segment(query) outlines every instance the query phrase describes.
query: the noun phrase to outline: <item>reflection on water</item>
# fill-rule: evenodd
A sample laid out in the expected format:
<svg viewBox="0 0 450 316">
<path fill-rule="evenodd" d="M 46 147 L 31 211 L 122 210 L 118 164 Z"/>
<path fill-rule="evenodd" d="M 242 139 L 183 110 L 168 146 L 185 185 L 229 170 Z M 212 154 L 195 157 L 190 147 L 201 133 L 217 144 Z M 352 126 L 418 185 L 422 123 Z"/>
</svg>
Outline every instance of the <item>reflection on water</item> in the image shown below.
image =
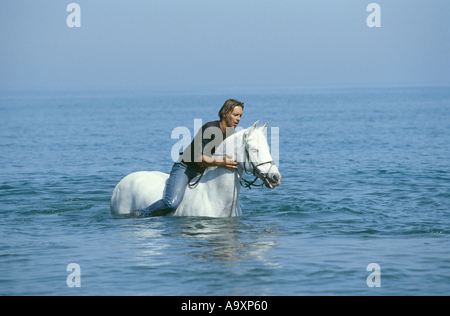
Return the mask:
<svg viewBox="0 0 450 316">
<path fill-rule="evenodd" d="M 184 239 L 189 250 L 188 255 L 198 260 L 226 262 L 236 262 L 251 259 L 255 259 L 266 262 L 265 255 L 276 245 L 273 234 L 268 234 L 267 231 L 256 226 L 247 224 L 240 218 L 183 218 L 173 223 L 177 228 L 179 236 Z"/>
<path fill-rule="evenodd" d="M 270 261 L 270 250 L 277 245 L 275 239 L 278 235 L 277 227 L 260 227 L 257 223 L 247 222 L 241 218 L 216 218 L 194 217 L 166 217 L 162 218 L 134 219 L 132 234 L 140 246 L 138 256 L 145 260 L 146 264 L 154 264 L 152 257 L 160 257 L 166 255 L 172 257 L 174 252 L 181 253 L 189 260 L 193 259 L 203 261 L 218 262 L 222 264 L 228 264 L 248 260 L 257 260 L 276 269 L 281 264 Z"/>
<path fill-rule="evenodd" d="M 165 250 L 170 246 L 165 237 L 164 239 L 165 229 L 164 223 L 151 218 L 139 219 L 130 219 L 129 217 L 125 228 L 128 228 L 124 234 L 129 237 L 128 241 L 135 244 L 136 252 L 135 257 L 129 260 L 135 263 L 137 262 L 137 266 L 160 266 L 168 263 L 169 257 L 165 255 Z M 160 260 L 165 258 L 167 260 Z"/>
</svg>

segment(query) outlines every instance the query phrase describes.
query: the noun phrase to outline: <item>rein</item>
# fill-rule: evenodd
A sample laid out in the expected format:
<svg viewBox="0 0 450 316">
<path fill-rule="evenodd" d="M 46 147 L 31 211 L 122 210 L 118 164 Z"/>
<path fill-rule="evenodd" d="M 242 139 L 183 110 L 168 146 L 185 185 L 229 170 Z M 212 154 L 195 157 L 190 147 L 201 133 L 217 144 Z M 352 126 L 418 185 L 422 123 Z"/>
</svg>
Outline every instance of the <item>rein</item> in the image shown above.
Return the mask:
<svg viewBox="0 0 450 316">
<path fill-rule="evenodd" d="M 194 183 L 189 183 L 188 181 L 188 186 L 192 188 L 196 186 L 199 182 L 203 176 L 205 172 L 206 169 L 204 170 L 203 171 L 199 177 Z"/>
</svg>

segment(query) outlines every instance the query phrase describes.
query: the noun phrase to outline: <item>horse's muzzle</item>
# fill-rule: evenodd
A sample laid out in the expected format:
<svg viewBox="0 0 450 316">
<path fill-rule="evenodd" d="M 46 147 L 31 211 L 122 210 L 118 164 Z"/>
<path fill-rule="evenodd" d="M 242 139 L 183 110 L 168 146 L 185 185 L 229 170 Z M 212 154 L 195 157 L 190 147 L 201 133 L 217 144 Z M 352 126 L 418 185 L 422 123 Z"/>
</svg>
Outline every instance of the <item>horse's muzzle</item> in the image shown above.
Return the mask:
<svg viewBox="0 0 450 316">
<path fill-rule="evenodd" d="M 266 177 L 264 182 L 266 187 L 272 189 L 279 185 L 280 185 L 282 177 L 281 176 L 279 173 L 271 173 Z"/>
</svg>

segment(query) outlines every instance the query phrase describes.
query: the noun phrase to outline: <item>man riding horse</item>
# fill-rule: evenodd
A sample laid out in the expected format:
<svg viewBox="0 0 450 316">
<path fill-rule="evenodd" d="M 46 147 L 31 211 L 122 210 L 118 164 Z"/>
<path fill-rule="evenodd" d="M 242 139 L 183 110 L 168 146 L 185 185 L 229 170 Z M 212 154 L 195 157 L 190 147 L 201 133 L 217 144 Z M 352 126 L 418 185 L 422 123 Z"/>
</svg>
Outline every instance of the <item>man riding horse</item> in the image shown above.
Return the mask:
<svg viewBox="0 0 450 316">
<path fill-rule="evenodd" d="M 222 167 L 232 171 L 237 169 L 238 163 L 235 159 L 225 157 L 221 159 L 216 159 L 212 158 L 216 147 L 226 138 L 234 133 L 234 130 L 241 120 L 244 104 L 234 99 L 229 99 L 224 104 L 218 113 L 220 120 L 209 122 L 203 125 L 189 146 L 180 154 L 180 158 L 173 166 L 166 184 L 163 198 L 157 201 L 145 208 L 134 212 L 134 216 L 145 217 L 162 216 L 173 212 L 178 206 L 183 198 L 188 183 L 194 178 L 201 175 L 207 167 L 214 166 Z M 209 130 L 211 137 L 205 137 L 205 131 Z"/>
</svg>

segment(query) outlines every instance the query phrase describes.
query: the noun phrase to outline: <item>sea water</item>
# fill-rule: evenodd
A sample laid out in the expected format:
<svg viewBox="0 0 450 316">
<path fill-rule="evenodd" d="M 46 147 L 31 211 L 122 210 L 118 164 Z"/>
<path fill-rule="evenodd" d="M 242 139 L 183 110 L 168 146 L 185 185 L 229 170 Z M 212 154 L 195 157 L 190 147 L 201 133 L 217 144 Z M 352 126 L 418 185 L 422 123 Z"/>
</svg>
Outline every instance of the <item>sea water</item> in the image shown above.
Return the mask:
<svg viewBox="0 0 450 316">
<path fill-rule="evenodd" d="M 27 92 L 3 92 L 0 96 L 0 295 L 450 295 L 450 87 L 356 87 L 216 90 L 120 92 L 115 91 Z M 218 119 L 217 112 L 227 98 L 236 98 L 246 104 L 240 126 L 248 127 L 256 121 L 269 122 L 268 141 L 279 158 L 279 169 L 283 177 L 281 185 L 272 190 L 265 188 L 241 189 L 243 216 L 236 218 L 172 217 L 138 218 L 110 215 L 109 204 L 115 184 L 130 173 L 143 170 L 171 171 L 171 149 L 179 140 L 171 134 L 176 127 L 185 126 L 194 134 L 194 119 L 202 119 L 203 123 Z"/>
</svg>

